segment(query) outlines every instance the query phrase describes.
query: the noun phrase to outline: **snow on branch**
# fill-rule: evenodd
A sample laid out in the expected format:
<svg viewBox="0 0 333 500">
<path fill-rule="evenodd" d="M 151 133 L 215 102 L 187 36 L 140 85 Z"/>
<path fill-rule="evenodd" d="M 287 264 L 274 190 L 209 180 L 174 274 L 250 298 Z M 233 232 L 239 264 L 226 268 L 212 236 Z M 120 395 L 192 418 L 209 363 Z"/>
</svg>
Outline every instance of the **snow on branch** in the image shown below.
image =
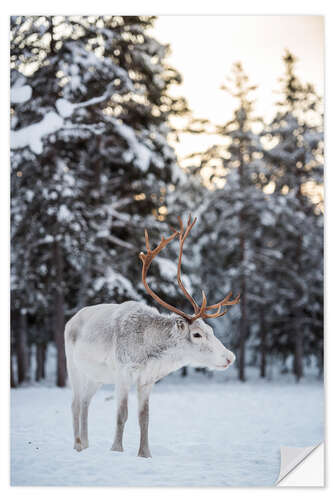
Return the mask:
<svg viewBox="0 0 333 500">
<path fill-rule="evenodd" d="M 106 239 L 110 241 L 111 242 L 115 243 L 115 244 L 131 250 L 135 249 L 133 248 L 135 247 L 131 244 L 113 235 L 109 234 L 106 236 L 105 234 Z M 101 232 L 100 232 L 96 235 L 99 236 L 99 237 L 103 235 L 103 236 L 105 235 Z"/>
<path fill-rule="evenodd" d="M 123 159 L 127 162 L 134 161 L 135 166 L 139 168 L 145 173 L 148 169 L 151 161 L 152 153 L 150 149 L 144 145 L 140 143 L 133 129 L 126 125 L 120 122 L 112 117 L 108 117 L 108 121 L 112 123 L 115 131 L 125 140 L 128 146 L 128 150 L 123 154 Z"/>
<path fill-rule="evenodd" d="M 92 98 L 86 101 L 77 103 L 72 103 L 65 99 L 61 98 L 56 101 L 56 108 L 58 112 L 62 117 L 66 118 L 72 115 L 75 109 L 92 106 L 103 102 L 111 96 L 114 84 L 110 83 L 105 91 L 101 96 Z"/>
<path fill-rule="evenodd" d="M 169 259 L 163 257 L 157 256 L 154 260 L 158 265 L 160 274 L 166 279 L 170 281 L 174 281 L 177 275 L 177 264 Z M 191 283 L 187 275 L 182 274 L 182 280 L 185 286 L 189 293 L 193 293 Z"/>
<path fill-rule="evenodd" d="M 63 128 L 80 127 L 80 125 L 64 123 L 64 119 L 70 117 L 76 109 L 92 106 L 106 101 L 112 94 L 113 85 L 111 82 L 102 95 L 79 103 L 72 103 L 62 97 L 56 101 L 56 108 L 58 112 L 52 111 L 48 112 L 40 122 L 34 124 L 15 131 L 11 131 L 11 149 L 19 149 L 29 146 L 34 153 L 39 154 L 43 152 L 43 137 L 56 132 Z M 139 141 L 133 129 L 126 125 L 111 117 L 106 119 L 113 124 L 115 132 L 124 139 L 128 146 L 128 148 L 123 155 L 123 159 L 127 162 L 133 161 L 134 165 L 144 172 L 148 170 L 152 157 L 152 153 L 150 149 Z M 88 126 L 89 130 L 92 130 L 92 126 Z M 102 132 L 99 128 L 96 133 Z"/>
<path fill-rule="evenodd" d="M 20 149 L 29 146 L 34 153 L 39 154 L 43 152 L 43 147 L 42 138 L 45 136 L 55 132 L 62 128 L 64 122 L 62 117 L 53 111 L 49 111 L 40 122 L 22 128 L 16 131 L 11 130 L 11 149 Z"/>
<path fill-rule="evenodd" d="M 43 145 L 42 141 L 43 137 L 56 132 L 64 127 L 64 119 L 70 116 L 76 108 L 86 107 L 97 104 L 104 101 L 110 97 L 113 86 L 111 83 L 102 96 L 90 99 L 87 101 L 75 104 L 71 103 L 65 99 L 58 99 L 56 102 L 57 113 L 53 111 L 48 112 L 40 122 L 28 126 L 15 131 L 11 131 L 11 149 L 19 149 L 29 146 L 34 153 L 39 154 L 43 152 Z M 12 89 L 12 100 L 13 98 L 13 91 L 18 91 L 14 94 L 14 98 L 21 99 L 28 96 L 28 92 L 26 89 L 22 94 L 22 89 L 28 86 L 31 91 L 31 89 L 28 85 L 17 89 Z M 76 124 L 74 127 L 79 127 Z"/>
<path fill-rule="evenodd" d="M 118 290 L 118 293 L 129 296 L 135 300 L 141 299 L 140 297 L 130 281 L 126 277 L 110 268 L 109 267 L 107 274 L 106 280 L 106 284 L 111 294 L 114 290 Z"/>
<path fill-rule="evenodd" d="M 32 94 L 32 88 L 28 85 L 24 85 L 20 87 L 15 87 L 11 88 L 11 103 L 14 104 L 19 104 L 23 103 L 27 101 L 31 98 Z"/>
<path fill-rule="evenodd" d="M 122 222 L 128 223 L 130 220 L 130 216 L 127 214 L 119 212 L 116 210 L 111 206 L 109 206 L 108 209 L 109 214 L 114 217 L 118 219 L 124 221 Z"/>
</svg>

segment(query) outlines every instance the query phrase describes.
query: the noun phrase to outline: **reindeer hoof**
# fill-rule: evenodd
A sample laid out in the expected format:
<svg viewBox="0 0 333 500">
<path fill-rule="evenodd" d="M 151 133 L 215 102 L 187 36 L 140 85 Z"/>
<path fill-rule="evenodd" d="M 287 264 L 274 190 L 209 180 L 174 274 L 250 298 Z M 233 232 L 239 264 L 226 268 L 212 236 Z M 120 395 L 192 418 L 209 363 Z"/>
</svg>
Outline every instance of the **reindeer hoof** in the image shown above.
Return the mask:
<svg viewBox="0 0 333 500">
<path fill-rule="evenodd" d="M 152 456 L 149 449 L 147 450 L 139 450 L 138 455 L 136 456 L 146 458 L 151 458 Z"/>
<path fill-rule="evenodd" d="M 84 448 L 81 442 L 80 438 L 76 438 L 74 445 L 74 449 L 79 452 L 83 450 Z"/>
<path fill-rule="evenodd" d="M 113 444 L 111 450 L 112 451 L 122 452 L 124 451 L 122 445 L 117 444 Z"/>
</svg>

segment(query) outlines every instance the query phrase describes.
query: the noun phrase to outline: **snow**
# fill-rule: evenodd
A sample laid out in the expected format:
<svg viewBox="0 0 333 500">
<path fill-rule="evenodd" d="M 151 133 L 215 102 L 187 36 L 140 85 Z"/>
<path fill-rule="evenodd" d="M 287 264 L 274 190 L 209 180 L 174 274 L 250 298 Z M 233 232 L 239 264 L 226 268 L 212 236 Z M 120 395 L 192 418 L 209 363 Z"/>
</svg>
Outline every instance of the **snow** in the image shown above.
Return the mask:
<svg viewBox="0 0 333 500">
<path fill-rule="evenodd" d="M 49 111 L 41 121 L 15 131 L 11 130 L 11 149 L 20 149 L 29 146 L 34 153 L 39 154 L 43 151 L 43 145 L 42 141 L 43 137 L 59 130 L 63 125 L 63 118 L 53 111 Z"/>
<path fill-rule="evenodd" d="M 135 166 L 145 173 L 148 170 L 152 156 L 151 150 L 139 141 L 133 129 L 117 120 L 110 117 L 107 119 L 112 123 L 116 132 L 126 141 L 128 148 L 123 155 L 123 159 L 128 163 L 133 160 Z M 111 96 L 113 88 L 113 84 L 112 83 L 107 86 L 105 91 L 101 96 L 93 98 L 83 102 L 76 103 L 72 103 L 62 97 L 56 101 L 56 108 L 59 114 L 63 118 L 67 118 L 71 116 L 76 109 L 92 106 L 103 102 Z"/>
<path fill-rule="evenodd" d="M 92 106 L 103 102 L 110 97 L 113 89 L 112 83 L 108 85 L 106 91 L 102 95 L 88 100 L 83 102 L 75 103 L 74 104 L 63 98 L 58 99 L 56 102 L 56 107 L 58 112 L 62 117 L 66 118 L 70 116 L 76 108 L 77 109 Z"/>
<path fill-rule="evenodd" d="M 15 87 L 11 88 L 11 103 L 15 104 L 27 102 L 31 97 L 32 95 L 32 88 L 28 85 L 24 85 L 20 87 Z"/>
<path fill-rule="evenodd" d="M 170 260 L 169 259 L 158 256 L 154 259 L 157 264 L 158 264 L 161 275 L 165 278 L 169 280 L 174 280 L 177 274 L 177 264 Z"/>
<path fill-rule="evenodd" d="M 144 145 L 139 142 L 137 137 L 133 129 L 117 120 L 110 117 L 108 121 L 112 122 L 115 130 L 126 142 L 129 149 L 125 153 L 123 159 L 127 162 L 134 160 L 135 166 L 139 168 L 141 171 L 146 172 L 150 166 L 150 162 L 152 154 L 150 150 Z"/>
<path fill-rule="evenodd" d="M 73 112 L 76 106 L 75 104 L 71 103 L 68 100 L 61 98 L 56 101 L 56 108 L 58 112 L 62 117 L 66 118 L 70 116 Z"/>
<path fill-rule="evenodd" d="M 140 297 L 130 280 L 129 281 L 126 277 L 110 268 L 109 267 L 106 274 L 107 276 L 105 280 L 108 288 L 109 293 L 111 293 L 117 289 L 119 294 L 130 297 L 133 299 L 138 300 Z"/>
<path fill-rule="evenodd" d="M 69 222 L 72 220 L 73 216 L 71 212 L 69 210 L 66 205 L 62 204 L 59 208 L 58 215 L 58 221 L 61 222 Z"/>
<path fill-rule="evenodd" d="M 153 260 L 159 265 L 159 270 L 162 276 L 163 277 L 170 281 L 175 281 L 177 274 L 177 267 L 178 267 L 176 263 L 168 259 L 163 257 L 158 256 Z M 190 281 L 188 277 L 182 273 L 182 281 L 186 289 L 192 294 L 192 289 Z"/>
<path fill-rule="evenodd" d="M 50 388 L 38 385 L 11 390 L 11 484 L 31 486 L 199 486 L 272 486 L 279 474 L 280 446 L 312 446 L 323 440 L 323 385 L 318 381 L 305 381 L 299 384 L 288 382 L 282 378 L 278 381 L 251 380 L 244 384 L 235 380 L 235 369 L 209 377 L 193 372 L 184 379 L 177 372 L 156 385 L 151 396 L 150 442 L 153 459 L 136 458 L 139 439 L 135 390 L 130 393 L 129 416 L 124 435 L 124 453 L 110 452 L 115 424 L 115 401 L 110 386 L 105 386 L 95 395 L 91 404 L 89 417 L 90 447 L 81 453 L 72 450 L 71 389 Z"/>
<path fill-rule="evenodd" d="M 275 219 L 273 215 L 270 212 L 266 211 L 261 213 L 260 212 L 261 223 L 265 226 L 273 226 L 275 223 Z"/>
</svg>

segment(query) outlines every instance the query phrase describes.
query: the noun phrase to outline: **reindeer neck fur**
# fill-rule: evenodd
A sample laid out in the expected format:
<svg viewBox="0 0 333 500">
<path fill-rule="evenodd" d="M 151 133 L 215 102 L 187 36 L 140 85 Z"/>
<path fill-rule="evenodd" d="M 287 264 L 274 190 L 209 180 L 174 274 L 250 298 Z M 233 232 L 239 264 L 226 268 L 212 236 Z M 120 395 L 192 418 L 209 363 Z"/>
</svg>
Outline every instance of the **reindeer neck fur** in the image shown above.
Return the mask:
<svg viewBox="0 0 333 500">
<path fill-rule="evenodd" d="M 138 380 L 143 384 L 155 382 L 170 373 L 186 365 L 188 361 L 186 354 L 186 348 L 188 340 L 186 333 L 177 331 L 176 320 L 180 317 L 174 314 L 170 315 L 161 314 L 154 308 L 141 304 L 138 307 L 133 304 L 131 313 L 126 317 L 126 324 L 122 325 L 121 331 L 125 333 L 125 337 L 123 336 L 121 344 L 122 348 L 118 352 L 118 359 L 123 363 L 130 365 L 134 371 L 138 371 Z M 129 336 L 127 332 L 132 332 Z"/>
<path fill-rule="evenodd" d="M 148 346 L 146 360 L 140 370 L 140 374 L 139 381 L 144 384 L 155 382 L 160 379 L 186 365 L 188 361 L 186 354 L 186 338 L 180 339 L 172 335 L 169 329 L 164 330 L 160 330 L 156 336 L 157 331 L 149 329 L 146 334 L 153 334 L 155 338 L 155 342 Z"/>
</svg>

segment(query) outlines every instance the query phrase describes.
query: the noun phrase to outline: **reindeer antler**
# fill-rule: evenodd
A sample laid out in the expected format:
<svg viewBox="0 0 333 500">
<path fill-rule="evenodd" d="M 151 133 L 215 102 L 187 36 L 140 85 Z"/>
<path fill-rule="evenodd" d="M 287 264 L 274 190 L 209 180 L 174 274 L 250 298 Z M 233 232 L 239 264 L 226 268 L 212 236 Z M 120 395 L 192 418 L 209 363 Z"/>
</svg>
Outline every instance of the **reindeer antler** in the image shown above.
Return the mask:
<svg viewBox="0 0 333 500">
<path fill-rule="evenodd" d="M 183 251 L 184 242 L 197 220 L 195 217 L 192 223 L 191 220 L 191 215 L 190 213 L 188 220 L 186 231 L 184 233 L 184 229 L 181 217 L 178 215 L 178 220 L 180 225 L 179 240 L 180 244 L 178 264 L 177 271 L 177 280 L 180 287 L 184 294 L 193 306 L 195 313 L 197 313 L 200 309 L 200 308 L 193 298 L 186 289 L 182 282 L 181 277 L 181 262 Z"/>
<path fill-rule="evenodd" d="M 173 234 L 167 238 L 162 237 L 160 244 L 152 251 L 150 247 L 149 238 L 147 230 L 145 228 L 145 238 L 147 254 L 140 252 L 139 256 L 143 264 L 142 271 L 142 280 L 146 290 L 158 303 L 167 309 L 185 318 L 191 323 L 199 318 L 216 318 L 225 315 L 228 310 L 221 311 L 221 306 L 230 306 L 238 303 L 240 298 L 239 294 L 235 299 L 230 301 L 232 291 L 222 300 L 216 304 L 207 307 L 207 299 L 204 291 L 202 291 L 202 304 L 199 306 L 184 286 L 181 279 L 181 262 L 183 251 L 184 242 L 197 220 L 197 217 L 193 221 L 190 214 L 185 232 L 181 218 L 179 216 L 180 232 L 173 228 Z M 152 261 L 168 243 L 172 241 L 178 235 L 180 244 L 177 272 L 177 280 L 180 287 L 186 297 L 192 305 L 194 310 L 194 315 L 190 316 L 179 309 L 169 304 L 160 298 L 156 293 L 151 290 L 146 281 L 146 275 Z M 215 313 L 208 314 L 207 311 L 217 309 Z"/>
</svg>

